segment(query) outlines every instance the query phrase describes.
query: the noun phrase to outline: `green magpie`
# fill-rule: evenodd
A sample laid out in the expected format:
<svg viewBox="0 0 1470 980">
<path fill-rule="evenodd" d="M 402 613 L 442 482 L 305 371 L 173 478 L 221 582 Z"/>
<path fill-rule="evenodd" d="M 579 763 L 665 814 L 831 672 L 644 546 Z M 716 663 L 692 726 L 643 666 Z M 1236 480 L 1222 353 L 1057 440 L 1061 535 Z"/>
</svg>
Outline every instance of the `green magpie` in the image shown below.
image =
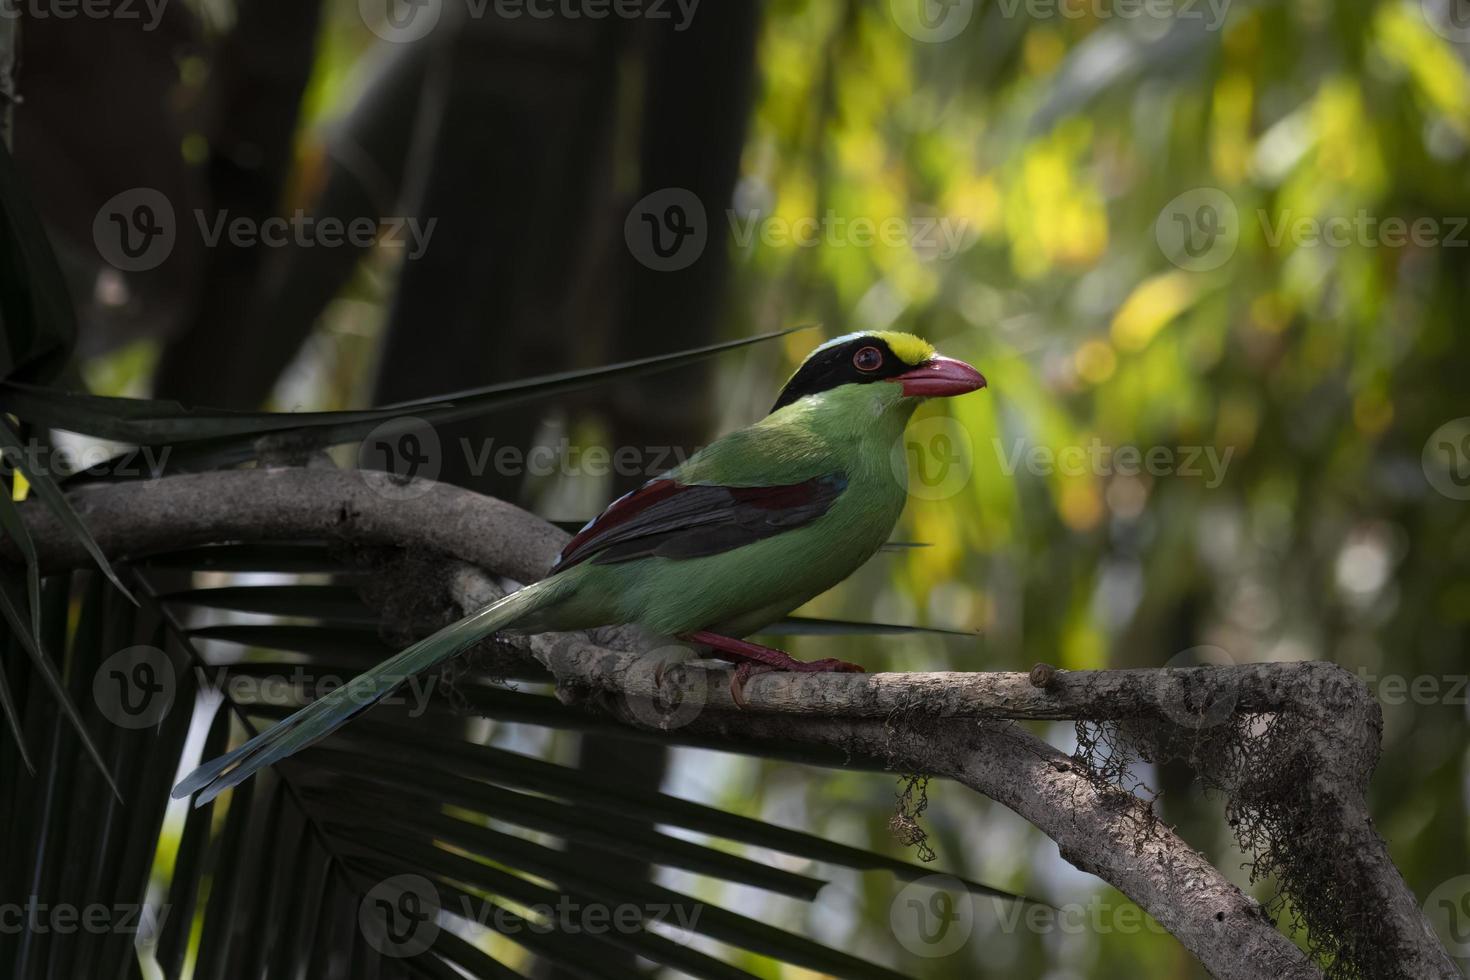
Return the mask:
<svg viewBox="0 0 1470 980">
<path fill-rule="evenodd" d="M 954 396 L 985 387 L 985 378 L 969 364 L 939 355 L 929 343 L 907 333 L 876 331 L 850 334 L 822 344 L 794 371 L 766 418 L 707 445 L 683 463 L 617 500 L 571 538 L 546 577 L 425 638 L 298 711 L 224 756 L 200 766 L 172 790 L 176 799 L 196 792 L 199 806 L 258 771 L 316 742 L 417 674 L 497 631 L 545 633 L 633 623 L 657 635 L 681 638 L 737 665 L 730 684 L 737 704 L 744 705 L 743 686 L 752 675 L 767 671 L 862 671 L 860 666 L 833 659 L 804 662 L 744 639 L 845 579 L 879 550 L 898 521 L 907 494 L 894 449 L 917 405 L 926 398 Z"/>
</svg>

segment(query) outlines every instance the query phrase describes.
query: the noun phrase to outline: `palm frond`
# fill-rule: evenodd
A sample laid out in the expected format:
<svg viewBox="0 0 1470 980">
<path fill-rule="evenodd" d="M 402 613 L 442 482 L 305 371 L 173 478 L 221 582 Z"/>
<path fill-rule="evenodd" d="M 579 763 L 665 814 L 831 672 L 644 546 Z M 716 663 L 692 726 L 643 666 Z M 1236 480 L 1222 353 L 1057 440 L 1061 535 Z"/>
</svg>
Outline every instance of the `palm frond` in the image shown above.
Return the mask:
<svg viewBox="0 0 1470 980">
<path fill-rule="evenodd" d="M 611 364 L 532 377 L 366 410 L 305 413 L 240 412 L 182 406 L 176 402 L 88 395 L 16 382 L 0 382 L 0 409 L 40 426 L 82 433 L 141 446 L 168 448 L 157 457 L 154 475 L 219 468 L 255 459 L 265 447 L 286 447 L 299 452 L 359 440 L 381 424 L 411 416 L 431 424 L 459 421 L 535 400 L 561 396 L 596 385 L 678 367 L 731 350 L 775 339 L 810 326 L 803 325 L 690 349 Z M 134 470 L 117 465 L 132 454 L 101 463 L 77 476 L 81 478 L 101 478 Z"/>
<path fill-rule="evenodd" d="M 576 977 L 640 976 L 621 964 L 645 961 L 695 977 L 749 977 L 748 965 L 768 959 L 842 977 L 898 978 L 894 969 L 723 907 L 705 897 L 726 886 L 757 890 L 800 905 L 814 901 L 837 868 L 917 880 L 933 869 L 662 793 L 641 792 L 614 779 L 513 751 L 485 736 L 519 725 L 551 730 L 629 730 L 559 704 L 540 674 L 513 685 L 471 669 L 444 676 L 422 702 L 382 706 L 308 751 L 197 809 L 180 804 L 165 813 L 169 783 L 195 758 L 190 728 L 203 728 L 203 757 L 213 757 L 384 654 L 371 611 L 352 587 L 356 572 L 333 564 L 325 545 L 297 542 L 285 546 L 235 543 L 158 556 L 133 569 L 143 608 L 132 607 L 96 572 L 47 581 L 48 614 L 77 603 L 68 683 L 87 731 L 106 731 L 104 762 L 138 802 L 125 808 L 112 798 L 97 770 L 57 763 L 84 749 L 78 730 L 61 727 L 51 699 L 36 699 L 35 670 L 11 673 L 23 702 L 14 723 L 34 737 L 36 764 L 49 781 L 10 779 L 0 800 L 32 833 L 0 863 L 6 878 L 47 902 L 83 905 L 108 895 L 118 904 L 168 911 L 155 935 L 130 950 L 135 935 L 80 934 L 67 943 L 0 935 L 0 961 L 37 975 L 134 976 L 139 956 L 165 977 L 269 976 L 522 977 L 540 960 Z M 106 655 L 141 643 L 151 650 L 170 697 L 168 710 L 146 728 L 119 728 L 89 688 Z M 294 570 L 296 581 L 198 588 L 189 572 Z M 658 871 L 652 880 L 622 881 L 602 861 L 568 858 L 572 843 L 582 855 L 634 855 Z M 592 934 L 555 909 L 625 909 L 625 927 Z M 738 752 L 748 749 L 674 731 L 673 742 Z M 0 775 L 19 770 L 18 744 L 0 743 Z M 404 914 L 422 900 L 439 910 L 432 928 Z M 684 910 L 686 926 L 675 931 L 657 919 L 666 909 Z M 810 753 L 801 762 L 843 766 L 835 756 Z M 697 888 L 671 888 L 663 871 Z M 762 856 L 768 850 L 790 856 L 778 865 Z M 971 880 L 976 893 L 1008 895 Z"/>
</svg>

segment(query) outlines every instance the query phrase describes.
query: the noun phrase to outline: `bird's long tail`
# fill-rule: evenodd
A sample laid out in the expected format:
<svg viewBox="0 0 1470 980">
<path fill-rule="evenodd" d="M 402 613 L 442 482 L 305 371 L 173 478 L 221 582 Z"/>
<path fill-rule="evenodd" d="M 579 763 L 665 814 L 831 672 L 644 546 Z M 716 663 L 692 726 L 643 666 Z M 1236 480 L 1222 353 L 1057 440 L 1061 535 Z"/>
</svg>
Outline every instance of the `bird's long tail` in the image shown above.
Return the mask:
<svg viewBox="0 0 1470 980">
<path fill-rule="evenodd" d="M 327 736 L 362 711 L 381 700 L 410 677 L 445 660 L 492 633 L 508 628 L 563 596 L 560 578 L 544 579 L 497 600 L 481 610 L 417 642 L 274 725 L 235 750 L 200 766 L 174 787 L 172 794 L 175 799 L 199 792 L 194 805 L 201 806 L 225 790 L 244 781 L 259 770 L 293 754 Z"/>
</svg>

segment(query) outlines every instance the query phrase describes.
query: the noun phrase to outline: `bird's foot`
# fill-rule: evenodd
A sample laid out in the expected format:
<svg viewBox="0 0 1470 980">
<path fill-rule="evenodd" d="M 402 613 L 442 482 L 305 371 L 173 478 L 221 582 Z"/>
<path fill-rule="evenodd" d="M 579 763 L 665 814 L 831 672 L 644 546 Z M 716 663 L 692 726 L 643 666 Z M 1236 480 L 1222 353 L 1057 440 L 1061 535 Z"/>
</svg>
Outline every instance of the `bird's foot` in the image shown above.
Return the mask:
<svg viewBox="0 0 1470 980">
<path fill-rule="evenodd" d="M 703 631 L 685 634 L 684 639 L 708 646 L 718 655 L 738 664 L 731 677 L 731 695 L 738 707 L 745 709 L 749 705 L 744 695 L 744 686 L 751 677 L 773 671 L 796 672 L 865 672 L 861 666 L 832 658 L 809 661 L 798 660 L 782 651 L 741 640 Z"/>
</svg>

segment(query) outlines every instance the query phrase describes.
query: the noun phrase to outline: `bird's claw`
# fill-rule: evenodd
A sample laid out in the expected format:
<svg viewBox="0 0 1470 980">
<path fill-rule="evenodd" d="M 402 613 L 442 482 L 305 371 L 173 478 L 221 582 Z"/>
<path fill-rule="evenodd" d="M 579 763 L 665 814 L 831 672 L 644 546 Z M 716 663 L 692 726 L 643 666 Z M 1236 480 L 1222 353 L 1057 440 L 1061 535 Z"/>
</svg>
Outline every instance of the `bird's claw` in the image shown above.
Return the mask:
<svg viewBox="0 0 1470 980">
<path fill-rule="evenodd" d="M 732 698 L 739 709 L 744 710 L 748 709 L 748 703 L 744 695 L 744 685 L 751 677 L 776 670 L 774 666 L 750 662 L 745 662 L 736 666 L 732 674 L 730 685 Z"/>
</svg>

